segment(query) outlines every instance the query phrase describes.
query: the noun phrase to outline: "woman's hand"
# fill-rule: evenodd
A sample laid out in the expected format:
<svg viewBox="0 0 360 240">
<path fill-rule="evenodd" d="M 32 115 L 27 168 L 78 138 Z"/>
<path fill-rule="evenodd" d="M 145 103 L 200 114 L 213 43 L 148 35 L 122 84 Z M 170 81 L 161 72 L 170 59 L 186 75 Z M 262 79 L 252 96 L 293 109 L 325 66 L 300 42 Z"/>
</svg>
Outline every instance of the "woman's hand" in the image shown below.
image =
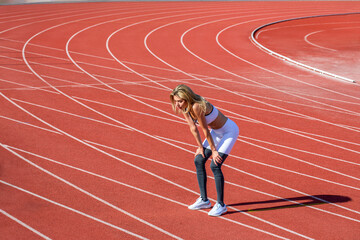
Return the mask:
<svg viewBox="0 0 360 240">
<path fill-rule="evenodd" d="M 219 155 L 218 151 L 212 151 L 212 158 L 214 162 L 216 165 L 221 164 L 223 160 L 221 156 Z"/>
<path fill-rule="evenodd" d="M 202 147 L 198 147 L 195 153 L 195 156 L 198 156 L 196 155 L 200 154 L 204 157 L 202 158 L 205 158 L 204 152 L 204 148 Z"/>
</svg>

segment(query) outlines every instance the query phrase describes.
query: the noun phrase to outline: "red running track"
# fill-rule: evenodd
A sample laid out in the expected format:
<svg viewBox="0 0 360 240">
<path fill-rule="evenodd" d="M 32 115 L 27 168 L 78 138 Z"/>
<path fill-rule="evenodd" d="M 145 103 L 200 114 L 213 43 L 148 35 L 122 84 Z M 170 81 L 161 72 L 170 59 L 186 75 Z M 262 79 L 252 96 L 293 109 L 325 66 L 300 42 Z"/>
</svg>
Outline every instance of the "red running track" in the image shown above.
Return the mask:
<svg viewBox="0 0 360 240">
<path fill-rule="evenodd" d="M 0 231 L 3 239 L 173 239 L 360 239 L 360 163 L 359 159 L 360 149 L 360 92 L 359 84 L 348 82 L 304 68 L 269 54 L 268 50 L 303 64 L 357 81 L 360 72 L 351 61 L 358 61 L 359 14 L 337 15 L 360 12 L 360 2 L 130 2 L 51 4 L 2 6 L 0 22 L 0 110 L 0 155 Z M 223 168 L 226 181 L 225 200 L 230 212 L 218 218 L 209 217 L 206 211 L 191 211 L 186 208 L 199 196 L 193 162 L 194 141 L 184 120 L 172 113 L 168 95 L 178 83 L 186 83 L 217 106 L 240 126 L 239 139 Z M 212 201 L 217 197 L 210 168 L 208 190 Z M 254 30 L 262 26 L 260 30 L 252 37 Z"/>
</svg>

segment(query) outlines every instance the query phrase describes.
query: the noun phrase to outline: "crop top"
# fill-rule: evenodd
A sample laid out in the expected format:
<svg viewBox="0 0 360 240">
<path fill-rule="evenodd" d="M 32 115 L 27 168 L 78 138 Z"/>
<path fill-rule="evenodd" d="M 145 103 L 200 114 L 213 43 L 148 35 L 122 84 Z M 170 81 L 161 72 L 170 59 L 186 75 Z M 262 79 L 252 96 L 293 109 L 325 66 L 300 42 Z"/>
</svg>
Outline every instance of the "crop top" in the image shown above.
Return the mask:
<svg viewBox="0 0 360 240">
<path fill-rule="evenodd" d="M 205 117 L 207 124 L 209 124 L 213 122 L 217 117 L 219 114 L 219 112 L 217 108 L 213 105 L 212 104 L 213 108 L 212 110 L 209 114 L 205 115 Z"/>
<path fill-rule="evenodd" d="M 207 124 L 209 124 L 213 122 L 217 117 L 219 114 L 219 112 L 217 108 L 213 105 L 212 105 L 213 107 L 211 112 L 205 115 L 205 119 Z M 192 115 L 190 114 L 189 114 L 191 118 L 192 118 L 195 123 L 199 122 L 198 121 L 193 119 Z"/>
</svg>

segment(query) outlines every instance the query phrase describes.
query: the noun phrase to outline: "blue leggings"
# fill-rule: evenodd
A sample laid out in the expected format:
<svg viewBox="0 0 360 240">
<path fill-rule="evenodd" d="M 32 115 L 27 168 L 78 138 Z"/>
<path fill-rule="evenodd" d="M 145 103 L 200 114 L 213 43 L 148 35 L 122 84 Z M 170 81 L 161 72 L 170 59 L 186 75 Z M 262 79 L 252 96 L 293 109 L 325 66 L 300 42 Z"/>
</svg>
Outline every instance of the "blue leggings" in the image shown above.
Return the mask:
<svg viewBox="0 0 360 240">
<path fill-rule="evenodd" d="M 199 185 L 201 198 L 205 201 L 207 200 L 207 176 L 206 171 L 205 164 L 208 159 L 212 154 L 212 152 L 210 149 L 204 148 L 204 152 L 205 158 L 200 154 L 196 156 L 194 161 L 195 163 L 198 183 Z M 228 155 L 223 153 L 219 153 L 223 160 L 221 164 L 219 162 L 217 166 L 212 159 L 210 167 L 214 175 L 217 194 L 217 202 L 223 206 L 225 204 L 223 203 L 224 197 L 224 177 L 222 172 L 221 167 Z"/>
</svg>

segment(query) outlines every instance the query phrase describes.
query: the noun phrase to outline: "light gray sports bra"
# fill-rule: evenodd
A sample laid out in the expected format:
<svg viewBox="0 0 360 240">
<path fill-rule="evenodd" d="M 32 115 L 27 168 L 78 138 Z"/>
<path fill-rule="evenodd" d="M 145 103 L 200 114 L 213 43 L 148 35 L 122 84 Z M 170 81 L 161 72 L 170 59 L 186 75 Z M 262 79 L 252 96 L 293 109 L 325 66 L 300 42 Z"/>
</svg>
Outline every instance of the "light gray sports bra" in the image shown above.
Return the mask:
<svg viewBox="0 0 360 240">
<path fill-rule="evenodd" d="M 207 124 L 209 124 L 213 122 L 217 117 L 219 114 L 219 112 L 217 108 L 213 105 L 212 106 L 213 108 L 211 112 L 205 115 L 205 119 Z M 198 123 L 198 121 L 194 119 L 190 113 L 189 114 L 191 118 L 192 118 L 195 123 Z"/>
<path fill-rule="evenodd" d="M 219 112 L 217 108 L 213 105 L 212 104 L 213 108 L 212 110 L 209 114 L 205 115 L 205 117 L 207 124 L 209 124 L 213 122 L 217 117 L 219 114 Z"/>
</svg>

